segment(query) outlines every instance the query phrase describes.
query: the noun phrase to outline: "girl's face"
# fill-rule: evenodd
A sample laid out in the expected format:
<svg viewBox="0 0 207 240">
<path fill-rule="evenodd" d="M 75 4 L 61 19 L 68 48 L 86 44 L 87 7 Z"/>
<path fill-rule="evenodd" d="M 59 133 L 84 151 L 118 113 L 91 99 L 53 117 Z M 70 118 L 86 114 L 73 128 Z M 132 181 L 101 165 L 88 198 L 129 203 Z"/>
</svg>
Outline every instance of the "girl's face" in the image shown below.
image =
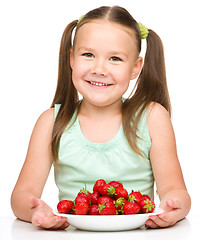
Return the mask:
<svg viewBox="0 0 207 240">
<path fill-rule="evenodd" d="M 141 70 L 142 64 L 142 58 L 138 56 L 135 35 L 133 31 L 119 24 L 110 22 L 105 20 L 98 20 L 94 21 L 91 21 L 81 26 L 77 33 L 73 50 L 71 50 L 70 61 L 71 63 L 73 83 L 77 90 L 83 97 L 83 101 L 86 101 L 96 106 L 107 106 L 121 101 L 122 96 L 126 91 L 129 85 L 130 80 L 136 78 Z"/>
</svg>

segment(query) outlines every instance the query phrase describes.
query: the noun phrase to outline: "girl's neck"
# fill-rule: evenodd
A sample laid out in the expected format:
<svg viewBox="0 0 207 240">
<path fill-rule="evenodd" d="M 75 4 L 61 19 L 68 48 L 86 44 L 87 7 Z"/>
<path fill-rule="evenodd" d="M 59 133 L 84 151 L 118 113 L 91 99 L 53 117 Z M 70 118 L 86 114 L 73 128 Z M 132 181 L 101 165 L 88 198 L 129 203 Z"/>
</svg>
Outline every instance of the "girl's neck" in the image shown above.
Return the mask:
<svg viewBox="0 0 207 240">
<path fill-rule="evenodd" d="M 104 118 L 108 118 L 119 115 L 123 112 L 121 111 L 122 105 L 122 99 L 112 104 L 105 106 L 97 106 L 90 103 L 86 100 L 83 99 L 81 103 L 81 105 L 79 111 L 79 115 L 86 116 L 84 117 L 97 118 L 103 118 L 103 114 L 104 116 Z"/>
<path fill-rule="evenodd" d="M 122 100 L 117 101 L 117 102 L 107 106 L 102 107 L 98 106 L 96 106 L 83 99 L 81 103 L 80 108 L 78 114 L 78 119 L 79 123 L 82 133 L 86 139 L 92 142 L 97 143 L 105 143 L 111 140 L 116 136 L 119 131 L 122 121 L 122 114 L 121 110 L 122 104 Z"/>
</svg>

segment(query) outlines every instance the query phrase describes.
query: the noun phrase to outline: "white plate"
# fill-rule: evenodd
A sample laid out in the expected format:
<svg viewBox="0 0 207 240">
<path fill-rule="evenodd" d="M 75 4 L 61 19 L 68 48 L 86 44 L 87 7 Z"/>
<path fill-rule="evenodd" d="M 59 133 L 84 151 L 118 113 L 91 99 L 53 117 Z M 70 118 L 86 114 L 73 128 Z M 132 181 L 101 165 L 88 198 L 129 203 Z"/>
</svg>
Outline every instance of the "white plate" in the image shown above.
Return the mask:
<svg viewBox="0 0 207 240">
<path fill-rule="evenodd" d="M 153 213 L 140 214 L 124 215 L 107 215 L 82 215 L 62 214 L 57 211 L 58 210 L 53 210 L 54 214 L 59 216 L 66 217 L 68 222 L 70 223 L 70 225 L 78 229 L 92 231 L 119 231 L 136 229 L 144 225 L 147 220 L 151 215 L 155 215 L 159 214 L 163 212 L 163 210 L 157 207 Z"/>
</svg>

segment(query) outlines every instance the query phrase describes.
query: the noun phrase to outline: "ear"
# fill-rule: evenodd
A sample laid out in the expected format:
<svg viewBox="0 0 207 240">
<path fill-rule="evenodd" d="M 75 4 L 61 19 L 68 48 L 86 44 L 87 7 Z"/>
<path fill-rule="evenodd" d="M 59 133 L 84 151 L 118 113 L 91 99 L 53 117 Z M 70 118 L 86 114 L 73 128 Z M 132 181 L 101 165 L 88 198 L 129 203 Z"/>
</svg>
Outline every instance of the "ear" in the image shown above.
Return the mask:
<svg viewBox="0 0 207 240">
<path fill-rule="evenodd" d="M 143 58 L 142 57 L 138 57 L 138 59 L 137 59 L 135 64 L 132 70 L 132 72 L 130 80 L 132 80 L 138 77 L 142 69 L 143 63 Z"/>
<path fill-rule="evenodd" d="M 70 65 L 71 69 L 73 69 L 74 63 L 73 49 L 71 47 L 70 52 Z"/>
</svg>

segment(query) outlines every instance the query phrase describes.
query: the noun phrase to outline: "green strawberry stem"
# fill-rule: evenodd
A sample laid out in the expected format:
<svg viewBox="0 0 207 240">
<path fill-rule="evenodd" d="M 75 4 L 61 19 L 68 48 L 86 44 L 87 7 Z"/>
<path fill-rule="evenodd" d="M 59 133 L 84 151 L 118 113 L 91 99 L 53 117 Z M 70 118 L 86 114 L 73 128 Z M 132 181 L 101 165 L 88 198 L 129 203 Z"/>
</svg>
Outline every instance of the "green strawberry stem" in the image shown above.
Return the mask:
<svg viewBox="0 0 207 240">
<path fill-rule="evenodd" d="M 129 195 L 128 200 L 129 201 L 134 203 L 137 199 L 136 198 L 134 195 Z"/>
<path fill-rule="evenodd" d="M 90 193 L 89 192 L 87 189 L 86 183 L 83 181 L 83 182 L 85 186 L 86 187 L 82 189 L 81 192 L 85 193 L 86 194 Z"/>
<path fill-rule="evenodd" d="M 119 206 L 123 206 L 124 204 L 124 198 L 118 198 L 115 202 L 115 206 L 118 207 Z"/>
<path fill-rule="evenodd" d="M 105 207 L 106 202 L 102 203 L 104 204 L 99 204 L 98 211 L 99 209 L 99 215 L 101 212 Z"/>
<path fill-rule="evenodd" d="M 147 213 L 153 209 L 155 209 L 155 206 L 153 202 L 149 200 L 146 200 L 144 201 L 146 205 L 143 207 L 145 208 Z"/>
<path fill-rule="evenodd" d="M 112 196 L 116 195 L 116 191 L 114 187 L 111 186 L 109 187 L 107 193 L 108 191 L 108 196 Z"/>
<path fill-rule="evenodd" d="M 83 182 L 85 186 L 85 191 L 87 188 L 86 183 L 83 181 Z"/>
</svg>

